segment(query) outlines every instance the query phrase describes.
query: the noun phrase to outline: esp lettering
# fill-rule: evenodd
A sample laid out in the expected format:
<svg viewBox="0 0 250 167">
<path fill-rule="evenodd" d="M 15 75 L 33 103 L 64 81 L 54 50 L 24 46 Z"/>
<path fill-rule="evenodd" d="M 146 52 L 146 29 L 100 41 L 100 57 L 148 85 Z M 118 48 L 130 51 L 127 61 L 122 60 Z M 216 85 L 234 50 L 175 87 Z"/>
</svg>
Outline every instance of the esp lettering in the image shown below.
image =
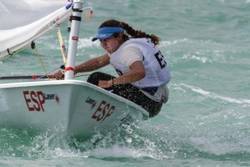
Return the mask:
<svg viewBox="0 0 250 167">
<path fill-rule="evenodd" d="M 23 91 L 23 94 L 28 110 L 32 112 L 33 111 L 42 111 L 44 112 L 45 97 L 43 93 L 44 92 L 38 91 Z"/>
<path fill-rule="evenodd" d="M 105 101 L 104 100 L 102 101 L 101 102 L 92 116 L 92 118 L 96 120 L 97 121 L 104 121 L 107 117 L 111 116 L 111 115 L 115 109 L 115 106 L 113 106 Z"/>
</svg>

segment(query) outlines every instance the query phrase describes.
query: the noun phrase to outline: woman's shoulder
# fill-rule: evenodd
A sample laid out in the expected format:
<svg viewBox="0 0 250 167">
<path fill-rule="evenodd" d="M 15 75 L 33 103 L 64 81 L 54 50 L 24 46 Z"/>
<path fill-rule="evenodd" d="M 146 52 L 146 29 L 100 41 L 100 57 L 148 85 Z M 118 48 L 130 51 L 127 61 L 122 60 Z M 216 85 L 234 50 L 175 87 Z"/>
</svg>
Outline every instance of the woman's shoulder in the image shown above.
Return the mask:
<svg viewBox="0 0 250 167">
<path fill-rule="evenodd" d="M 154 47 L 155 46 L 153 42 L 152 42 L 150 38 L 131 38 L 127 41 L 125 42 L 129 43 L 142 45 L 153 46 Z"/>
<path fill-rule="evenodd" d="M 144 42 L 142 43 L 146 42 L 150 42 L 151 40 L 147 38 L 129 38 L 131 39 L 127 40 L 127 42 Z"/>
</svg>

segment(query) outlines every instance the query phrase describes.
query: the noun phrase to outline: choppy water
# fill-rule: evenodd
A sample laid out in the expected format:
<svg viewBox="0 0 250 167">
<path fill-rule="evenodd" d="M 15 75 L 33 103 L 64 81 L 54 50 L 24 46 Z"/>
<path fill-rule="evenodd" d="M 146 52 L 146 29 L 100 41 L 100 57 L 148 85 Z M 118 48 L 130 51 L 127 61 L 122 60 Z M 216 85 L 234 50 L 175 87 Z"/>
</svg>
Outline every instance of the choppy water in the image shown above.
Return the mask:
<svg viewBox="0 0 250 167">
<path fill-rule="evenodd" d="M 209 167 L 225 167 L 250 166 L 250 50 L 249 46 L 250 40 L 249 30 L 250 26 L 250 0 L 244 0 L 145 0 L 90 0 L 95 12 L 95 17 L 89 22 L 84 24 L 81 32 L 80 49 L 77 59 L 79 62 L 103 53 L 98 43 L 93 43 L 89 40 L 95 34 L 96 28 L 105 19 L 114 18 L 126 21 L 137 28 L 160 36 L 162 41 L 160 47 L 167 58 L 172 71 L 172 80 L 169 85 L 170 97 L 168 104 L 163 107 L 162 111 L 157 117 L 141 123 L 135 127 L 129 127 L 117 134 L 109 134 L 99 141 L 100 136 L 98 134 L 88 141 L 77 141 L 63 137 L 59 132 L 55 134 L 38 134 L 33 131 L 0 128 L 0 166 L 116 166 L 133 166 L 140 167 L 144 166 Z M 2 75 L 30 73 L 42 73 L 46 71 L 39 64 L 41 60 L 32 56 L 26 51 L 15 56 L 0 65 Z M 39 53 L 43 54 L 42 59 L 48 72 L 58 68 L 55 64 L 62 64 L 58 45 L 53 41 L 56 33 L 51 33 L 37 41 Z M 115 72 L 109 67 L 102 70 L 113 74 Z"/>
</svg>

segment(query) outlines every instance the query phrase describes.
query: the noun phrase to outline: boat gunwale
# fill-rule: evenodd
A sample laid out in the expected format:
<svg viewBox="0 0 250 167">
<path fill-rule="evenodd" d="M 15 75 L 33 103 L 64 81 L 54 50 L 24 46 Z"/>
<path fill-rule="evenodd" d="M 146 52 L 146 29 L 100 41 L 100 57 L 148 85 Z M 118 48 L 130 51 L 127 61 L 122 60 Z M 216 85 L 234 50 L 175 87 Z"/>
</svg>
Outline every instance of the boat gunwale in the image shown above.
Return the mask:
<svg viewBox="0 0 250 167">
<path fill-rule="evenodd" d="M 143 115 L 143 119 L 147 119 L 149 118 L 149 114 L 145 109 L 131 101 L 127 99 L 112 93 L 102 88 L 96 86 L 85 81 L 81 81 L 72 79 L 73 80 L 52 80 L 40 81 L 22 82 L 15 83 L 15 82 L 6 83 L 0 84 L 0 89 L 20 88 L 25 87 L 39 86 L 54 85 L 73 85 L 86 86 L 93 89 L 98 91 L 106 95 L 110 96 L 115 99 L 119 101 L 127 104 L 141 111 Z"/>
</svg>

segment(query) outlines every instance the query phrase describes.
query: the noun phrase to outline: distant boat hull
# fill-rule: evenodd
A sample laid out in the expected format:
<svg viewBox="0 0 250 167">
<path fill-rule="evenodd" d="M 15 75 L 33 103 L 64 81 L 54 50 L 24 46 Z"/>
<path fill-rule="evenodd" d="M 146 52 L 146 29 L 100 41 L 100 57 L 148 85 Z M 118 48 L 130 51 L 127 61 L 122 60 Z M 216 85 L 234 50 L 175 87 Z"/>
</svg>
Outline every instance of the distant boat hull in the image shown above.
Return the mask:
<svg viewBox="0 0 250 167">
<path fill-rule="evenodd" d="M 143 120 L 148 119 L 148 113 L 141 107 L 125 99 L 93 85 L 83 81 L 71 80 L 63 80 L 59 81 L 49 81 L 29 82 L 0 84 L 0 126 L 5 126 L 20 128 L 36 128 L 42 130 L 52 129 L 55 127 L 61 127 L 68 135 L 88 137 L 97 132 L 102 132 L 104 133 L 118 127 L 123 123 L 127 121 Z"/>
</svg>

